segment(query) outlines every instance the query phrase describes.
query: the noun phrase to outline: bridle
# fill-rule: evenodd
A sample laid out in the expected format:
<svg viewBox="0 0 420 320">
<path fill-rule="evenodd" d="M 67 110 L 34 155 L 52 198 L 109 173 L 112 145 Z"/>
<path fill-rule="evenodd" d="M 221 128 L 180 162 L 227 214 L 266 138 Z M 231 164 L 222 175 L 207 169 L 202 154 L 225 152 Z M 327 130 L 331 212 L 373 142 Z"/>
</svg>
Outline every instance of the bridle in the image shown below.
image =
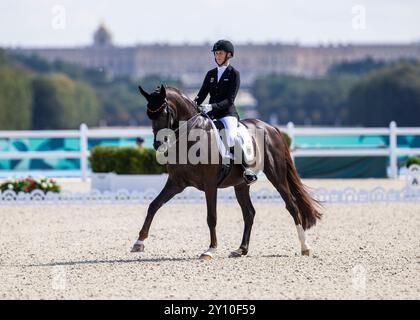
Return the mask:
<svg viewBox="0 0 420 320">
<path fill-rule="evenodd" d="M 169 106 L 168 103 L 167 99 L 165 98 L 164 102 L 160 107 L 155 110 L 150 109 L 147 105 L 147 110 L 151 113 L 153 114 L 154 113 L 160 112 L 164 107 L 168 107 Z"/>
<path fill-rule="evenodd" d="M 154 114 L 160 113 L 163 109 L 166 109 L 168 116 L 167 129 L 172 129 L 173 123 L 174 123 L 174 119 L 172 115 L 175 114 L 175 111 L 170 107 L 168 102 L 166 98 L 165 99 L 162 105 L 158 108 L 154 110 L 149 108 L 147 105 L 147 109 L 149 113 Z"/>
<path fill-rule="evenodd" d="M 147 105 L 147 108 L 148 112 L 152 113 L 152 114 L 160 112 L 164 109 L 166 109 L 168 116 L 167 126 L 166 129 L 169 129 L 174 131 L 175 135 L 176 138 L 174 142 L 170 142 L 169 137 L 169 135 L 167 141 L 163 142 L 159 148 L 160 149 L 161 147 L 166 149 L 160 152 L 164 152 L 174 145 L 179 139 L 179 134 L 177 138 L 176 134 L 179 130 L 187 125 L 188 125 L 189 121 L 195 119 L 195 120 L 192 126 L 196 123 L 197 117 L 198 116 L 202 113 L 198 113 L 193 116 L 187 120 L 185 122 L 182 126 L 178 126 L 177 128 L 173 129 L 172 127 L 175 121 L 174 117 L 173 115 L 177 113 L 171 108 L 166 98 L 165 99 L 162 105 L 158 108 L 154 110 L 150 109 Z"/>
</svg>

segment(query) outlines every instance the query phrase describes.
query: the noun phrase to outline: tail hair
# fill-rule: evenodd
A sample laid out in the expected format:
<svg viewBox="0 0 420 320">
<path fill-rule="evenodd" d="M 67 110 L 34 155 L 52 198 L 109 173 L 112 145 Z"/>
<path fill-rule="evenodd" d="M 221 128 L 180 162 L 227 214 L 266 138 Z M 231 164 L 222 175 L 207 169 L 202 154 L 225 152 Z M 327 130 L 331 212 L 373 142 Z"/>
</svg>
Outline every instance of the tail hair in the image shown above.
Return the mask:
<svg viewBox="0 0 420 320">
<path fill-rule="evenodd" d="M 316 225 L 317 220 L 320 220 L 322 216 L 320 209 L 322 208 L 322 204 L 317 200 L 311 197 L 309 193 L 306 189 L 301 180 L 291 157 L 289 149 L 285 140 L 282 134 L 278 128 L 276 129 L 285 143 L 286 148 L 285 157 L 286 155 L 287 173 L 287 179 L 292 195 L 299 210 L 300 217 L 302 221 L 302 226 L 304 230 L 308 229 Z"/>
</svg>

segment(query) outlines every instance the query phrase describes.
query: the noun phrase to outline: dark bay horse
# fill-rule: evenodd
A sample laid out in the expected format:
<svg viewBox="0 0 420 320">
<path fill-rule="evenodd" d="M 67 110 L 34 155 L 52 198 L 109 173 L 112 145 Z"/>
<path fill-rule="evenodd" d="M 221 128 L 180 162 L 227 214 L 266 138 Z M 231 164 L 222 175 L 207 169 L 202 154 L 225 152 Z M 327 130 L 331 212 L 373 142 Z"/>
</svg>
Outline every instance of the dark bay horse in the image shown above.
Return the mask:
<svg viewBox="0 0 420 320">
<path fill-rule="evenodd" d="M 255 210 L 250 198 L 250 187 L 243 181 L 241 165 L 233 165 L 227 177 L 218 186 L 218 176 L 222 167 L 221 160 L 217 163 L 203 163 L 193 164 L 188 161 L 186 164 L 176 163 L 167 164 L 168 179 L 163 189 L 151 203 L 148 208 L 146 217 L 138 238 L 132 248 L 131 252 L 139 252 L 144 251 L 144 241 L 148 236 L 150 227 L 156 212 L 164 204 L 187 187 L 192 186 L 205 192 L 207 208 L 207 221 L 210 232 L 210 248 L 199 257 L 203 259 L 211 259 L 217 247 L 216 227 L 217 215 L 216 209 L 218 188 L 234 187 L 236 197 L 242 211 L 244 222 L 244 230 L 241 244 L 239 248 L 231 253 L 230 257 L 239 257 L 248 253 L 250 236 L 255 214 Z M 302 183 L 291 158 L 286 140 L 278 129 L 262 121 L 254 119 L 246 119 L 241 121 L 249 130 L 259 130 L 264 133 L 264 142 L 254 140 L 254 145 L 256 157 L 253 168 L 254 172 L 263 171 L 268 179 L 280 194 L 286 204 L 286 208 L 294 220 L 301 245 L 301 255 L 310 255 L 310 250 L 305 235 L 305 231 L 316 224 L 317 219 L 321 218 L 318 202 L 309 195 Z M 150 95 L 139 86 L 140 93 L 147 99 L 147 113 L 152 122 L 154 137 L 154 148 L 158 149 L 163 144 L 156 139 L 157 132 L 162 129 L 180 129 L 180 123 L 186 124 L 188 129 L 201 129 L 210 136 L 212 128 L 211 120 L 198 113 L 195 103 L 177 89 L 170 87 L 162 86 Z M 181 142 L 178 136 L 175 142 L 175 148 Z M 191 147 L 192 143 L 188 142 L 187 149 Z"/>
</svg>

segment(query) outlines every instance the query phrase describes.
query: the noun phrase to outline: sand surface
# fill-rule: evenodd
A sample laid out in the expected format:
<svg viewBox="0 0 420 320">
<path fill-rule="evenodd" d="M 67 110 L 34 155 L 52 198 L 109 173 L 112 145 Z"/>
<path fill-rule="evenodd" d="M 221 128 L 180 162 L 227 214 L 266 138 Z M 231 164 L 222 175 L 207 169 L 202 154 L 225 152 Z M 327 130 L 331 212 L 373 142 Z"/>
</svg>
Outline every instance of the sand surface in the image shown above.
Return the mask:
<svg viewBox="0 0 420 320">
<path fill-rule="evenodd" d="M 144 253 L 129 253 L 144 219 L 148 207 L 141 205 L 54 205 L 0 206 L 0 299 L 420 299 L 420 203 L 326 204 L 323 221 L 307 233 L 315 253 L 310 257 L 302 257 L 293 220 L 282 204 L 255 203 L 257 211 L 248 256 L 236 259 L 227 257 L 241 242 L 243 225 L 241 211 L 237 204 L 218 204 L 218 227 L 219 248 L 213 261 L 202 261 L 197 258 L 209 246 L 209 234 L 206 222 L 206 209 L 204 204 L 173 204 L 165 206 L 158 212 L 152 225 Z M 398 188 L 404 185 L 403 181 L 381 180 L 306 180 L 307 184 L 313 187 L 343 188 L 349 186 L 368 189 L 380 185 L 386 188 Z M 64 189 L 75 191 L 88 191 L 89 184 L 66 180 Z M 267 186 L 262 181 L 255 188 Z"/>
</svg>

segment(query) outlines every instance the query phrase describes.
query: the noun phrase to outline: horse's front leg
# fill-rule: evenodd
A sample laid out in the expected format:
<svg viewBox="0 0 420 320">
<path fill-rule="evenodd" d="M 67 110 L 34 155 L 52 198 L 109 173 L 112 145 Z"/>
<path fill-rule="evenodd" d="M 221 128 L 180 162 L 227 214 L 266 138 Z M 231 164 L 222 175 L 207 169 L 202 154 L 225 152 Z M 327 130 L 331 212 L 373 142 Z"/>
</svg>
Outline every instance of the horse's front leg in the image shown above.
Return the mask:
<svg viewBox="0 0 420 320">
<path fill-rule="evenodd" d="M 171 199 L 177 194 L 183 191 L 185 188 L 176 184 L 171 180 L 169 178 L 164 187 L 157 197 L 152 201 L 148 208 L 147 215 L 144 222 L 143 226 L 139 234 L 138 240 L 134 244 L 130 252 L 144 252 L 144 241 L 148 236 L 149 230 L 153 219 L 155 214 L 161 206 L 167 202 Z"/>
<path fill-rule="evenodd" d="M 217 187 L 213 187 L 205 191 L 206 196 L 207 210 L 207 221 L 210 233 L 210 245 L 207 251 L 200 255 L 200 259 L 205 260 L 211 260 L 214 254 L 217 247 L 216 227 L 217 219 Z"/>
<path fill-rule="evenodd" d="M 240 205 L 242 211 L 244 222 L 244 229 L 242 241 L 240 248 L 230 253 L 230 257 L 240 257 L 248 253 L 250 237 L 254 219 L 255 214 L 255 210 L 252 204 L 249 192 L 250 188 L 249 185 L 241 184 L 243 185 L 235 186 L 235 193 L 237 200 Z"/>
</svg>

